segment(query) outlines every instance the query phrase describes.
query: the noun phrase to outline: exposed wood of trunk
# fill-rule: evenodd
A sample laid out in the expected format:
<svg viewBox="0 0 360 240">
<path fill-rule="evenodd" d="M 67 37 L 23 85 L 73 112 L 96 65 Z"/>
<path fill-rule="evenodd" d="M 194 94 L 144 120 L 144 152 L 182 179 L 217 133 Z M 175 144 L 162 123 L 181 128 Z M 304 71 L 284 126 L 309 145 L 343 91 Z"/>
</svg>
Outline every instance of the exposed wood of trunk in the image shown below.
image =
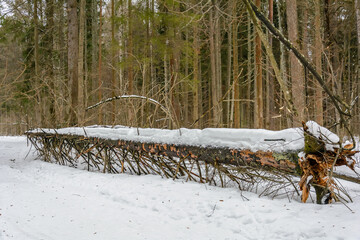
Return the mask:
<svg viewBox="0 0 360 240">
<path fill-rule="evenodd" d="M 263 90 L 262 69 L 262 57 L 261 40 L 258 32 L 256 32 L 255 41 L 255 71 L 256 75 L 255 82 L 255 112 L 254 110 L 255 118 L 254 116 L 255 124 L 255 128 L 263 128 L 263 122 L 264 118 L 263 113 Z M 259 9 L 261 6 L 261 2 L 260 0 L 256 0 L 256 5 Z"/>
<path fill-rule="evenodd" d="M 81 138 L 82 141 L 86 141 L 95 144 L 100 141 L 105 143 L 112 147 L 116 147 L 124 149 L 128 151 L 142 151 L 153 155 L 164 156 L 179 158 L 185 158 L 189 157 L 196 160 L 211 163 L 226 164 L 236 166 L 245 166 L 252 167 L 256 169 L 265 169 L 269 170 L 274 169 L 280 170 L 290 174 L 299 175 L 298 161 L 297 152 L 279 153 L 260 151 L 253 152 L 247 149 L 243 150 L 217 147 L 204 147 L 184 145 L 157 143 L 151 143 L 122 140 L 114 140 L 63 134 L 30 133 L 28 133 L 28 137 L 32 137 L 39 136 L 49 138 L 55 137 L 65 139 L 74 139 Z"/>
<path fill-rule="evenodd" d="M 78 55 L 79 51 L 78 44 L 79 44 L 78 27 L 77 4 L 77 0 L 67 0 L 68 14 L 68 76 L 71 87 L 70 89 L 71 93 L 70 120 L 70 125 L 76 125 L 77 123 L 76 110 L 78 106 Z"/>
<path fill-rule="evenodd" d="M 85 111 L 84 90 L 84 39 L 85 33 L 84 35 L 85 27 L 85 0 L 80 0 L 79 22 L 79 46 L 78 67 L 78 97 L 77 120 L 80 125 L 84 125 L 85 115 Z"/>
<path fill-rule="evenodd" d="M 315 39 L 314 54 L 316 71 L 321 75 L 322 73 L 322 64 L 321 60 L 322 50 L 321 27 L 321 23 L 320 18 L 321 14 L 320 7 L 320 2 L 318 1 L 314 1 L 315 9 Z M 323 98 L 322 93 L 323 91 L 321 86 L 317 81 L 315 84 L 315 119 L 318 124 L 323 125 Z"/>
<path fill-rule="evenodd" d="M 304 107 L 305 109 L 304 100 L 304 80 L 303 69 L 300 63 L 294 54 L 294 53 L 290 52 L 290 72 L 292 83 L 292 93 L 293 101 L 295 106 L 298 111 L 298 116 L 294 116 L 294 123 L 301 123 L 304 119 Z M 288 33 L 289 40 L 294 44 L 294 47 L 298 48 L 298 23 L 297 4 L 297 0 L 286 0 L 286 5 Z"/>
</svg>

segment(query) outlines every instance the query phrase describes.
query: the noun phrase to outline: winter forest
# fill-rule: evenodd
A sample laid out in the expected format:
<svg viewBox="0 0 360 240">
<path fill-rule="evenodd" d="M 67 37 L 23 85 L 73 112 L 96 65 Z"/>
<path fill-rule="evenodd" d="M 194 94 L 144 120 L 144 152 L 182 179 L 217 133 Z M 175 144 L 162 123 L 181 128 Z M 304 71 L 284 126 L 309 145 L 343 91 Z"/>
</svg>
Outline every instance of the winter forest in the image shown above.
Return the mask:
<svg viewBox="0 0 360 240">
<path fill-rule="evenodd" d="M 0 100 L 1 134 L 19 134 L 30 128 L 41 127 L 57 128 L 70 126 L 99 125 L 121 125 L 141 127 L 172 128 L 184 127 L 189 128 L 219 127 L 226 128 L 262 128 L 277 130 L 301 125 L 302 121 L 313 120 L 324 126 L 331 127 L 339 120 L 339 114 L 329 97 L 310 71 L 259 21 L 253 18 L 244 1 L 234 0 L 189 1 L 171 0 L 66 0 L 2 0 L 0 7 Z M 330 92 L 351 108 L 352 117 L 348 126 L 359 135 L 360 119 L 360 106 L 355 100 L 359 93 L 360 45 L 360 1 L 309 1 L 305 0 L 273 1 L 255 0 L 255 4 L 268 19 L 312 65 L 321 76 Z M 117 96 L 121 98 L 91 108 L 94 104 Z M 341 133 L 341 126 L 337 125 L 331 130 Z"/>
<path fill-rule="evenodd" d="M 0 0 L 0 240 L 81 239 L 201 239 L 282 239 L 359 239 L 360 203 L 360 105 L 358 100 L 360 92 L 360 0 L 9 0 Z"/>
</svg>

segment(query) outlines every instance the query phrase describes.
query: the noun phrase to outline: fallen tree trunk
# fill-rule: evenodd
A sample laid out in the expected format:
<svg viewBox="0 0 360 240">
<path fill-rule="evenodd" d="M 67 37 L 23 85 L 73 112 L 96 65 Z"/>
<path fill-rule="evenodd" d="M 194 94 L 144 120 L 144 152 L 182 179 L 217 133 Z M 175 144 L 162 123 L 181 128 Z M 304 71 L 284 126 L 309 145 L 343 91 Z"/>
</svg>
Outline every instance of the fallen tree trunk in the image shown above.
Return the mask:
<svg viewBox="0 0 360 240">
<path fill-rule="evenodd" d="M 269 195 L 274 196 L 280 191 L 285 194 L 290 191 L 298 191 L 291 175 L 300 175 L 297 160 L 297 152 L 278 153 L 233 149 L 217 147 L 206 147 L 144 142 L 105 139 L 101 138 L 62 134 L 53 134 L 38 132 L 34 133 L 28 132 L 27 137 L 36 148 L 43 160 L 73 167 L 82 167 L 88 170 L 94 170 L 112 173 L 119 173 L 128 172 L 134 174 L 157 174 L 167 178 L 179 178 L 204 183 L 208 183 L 224 187 L 229 186 L 236 186 L 242 190 L 258 189 L 261 195 Z"/>
<path fill-rule="evenodd" d="M 82 167 L 88 170 L 94 170 L 112 173 L 119 173 L 128 172 L 134 174 L 155 174 L 174 179 L 179 178 L 204 183 L 208 183 L 221 186 L 234 185 L 242 190 L 257 189 L 258 185 L 270 187 L 263 187 L 261 194 L 274 196 L 280 191 L 287 194 L 290 186 L 297 193 L 297 185 L 294 181 L 293 176 L 302 176 L 302 182 L 308 183 L 307 178 L 311 169 L 298 159 L 298 151 L 288 152 L 252 151 L 248 149 L 237 149 L 225 147 L 209 147 L 145 142 L 125 140 L 114 140 L 105 138 L 91 137 L 81 135 L 61 134 L 35 131 L 26 133 L 28 138 L 38 151 L 43 160 L 73 167 Z M 349 177 L 339 176 L 359 183 L 359 179 Z M 304 194 L 309 188 L 304 189 L 304 183 L 300 183 L 300 187 Z M 275 139 L 263 139 L 266 141 Z M 321 180 L 313 183 L 318 184 Z"/>
</svg>

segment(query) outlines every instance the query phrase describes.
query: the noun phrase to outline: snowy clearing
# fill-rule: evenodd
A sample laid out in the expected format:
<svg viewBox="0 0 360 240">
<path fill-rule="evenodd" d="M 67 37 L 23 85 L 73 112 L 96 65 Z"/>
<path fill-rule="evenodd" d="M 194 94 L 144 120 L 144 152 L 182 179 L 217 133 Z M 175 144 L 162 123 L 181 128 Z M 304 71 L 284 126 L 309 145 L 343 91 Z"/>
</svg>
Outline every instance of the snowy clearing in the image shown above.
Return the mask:
<svg viewBox="0 0 360 240">
<path fill-rule="evenodd" d="M 114 175 L 90 172 L 43 162 L 35 159 L 33 151 L 24 159 L 29 151 L 25 137 L 0 137 L 0 240 L 15 239 L 23 240 L 32 239 L 78 239 L 99 239 L 103 240 L 112 239 L 360 239 L 360 232 L 358 226 L 360 222 L 360 185 L 343 181 L 354 201 L 347 206 L 353 209 L 353 213 L 340 203 L 328 205 L 304 204 L 295 200 L 260 198 L 254 193 L 244 192 L 231 188 L 226 189 L 190 182 L 175 181 L 155 176 L 133 176 L 125 174 Z"/>
</svg>

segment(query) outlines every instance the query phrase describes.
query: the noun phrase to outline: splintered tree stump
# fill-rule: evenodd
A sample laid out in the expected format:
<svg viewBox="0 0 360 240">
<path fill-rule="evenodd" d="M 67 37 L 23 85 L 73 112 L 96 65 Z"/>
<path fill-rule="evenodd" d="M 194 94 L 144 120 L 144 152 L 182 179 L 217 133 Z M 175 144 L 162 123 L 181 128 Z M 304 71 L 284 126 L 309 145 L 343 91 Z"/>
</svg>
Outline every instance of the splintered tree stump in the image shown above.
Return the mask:
<svg viewBox="0 0 360 240">
<path fill-rule="evenodd" d="M 354 171 L 355 160 L 352 158 L 358 151 L 351 151 L 353 145 L 347 145 L 341 148 L 332 147 L 333 151 L 326 148 L 326 144 L 330 144 L 329 139 L 325 136 L 316 136 L 310 131 L 308 126 L 303 121 L 304 138 L 305 144 L 304 151 L 304 155 L 299 157 L 299 165 L 302 171 L 302 176 L 299 185 L 302 192 L 302 200 L 304 203 L 308 199 L 310 186 L 314 187 L 316 195 L 316 202 L 319 204 L 326 203 L 330 203 L 333 199 L 338 200 L 335 190 L 339 189 L 332 177 L 333 166 L 341 166 L 345 165 Z M 338 143 L 331 143 L 334 145 Z"/>
</svg>

